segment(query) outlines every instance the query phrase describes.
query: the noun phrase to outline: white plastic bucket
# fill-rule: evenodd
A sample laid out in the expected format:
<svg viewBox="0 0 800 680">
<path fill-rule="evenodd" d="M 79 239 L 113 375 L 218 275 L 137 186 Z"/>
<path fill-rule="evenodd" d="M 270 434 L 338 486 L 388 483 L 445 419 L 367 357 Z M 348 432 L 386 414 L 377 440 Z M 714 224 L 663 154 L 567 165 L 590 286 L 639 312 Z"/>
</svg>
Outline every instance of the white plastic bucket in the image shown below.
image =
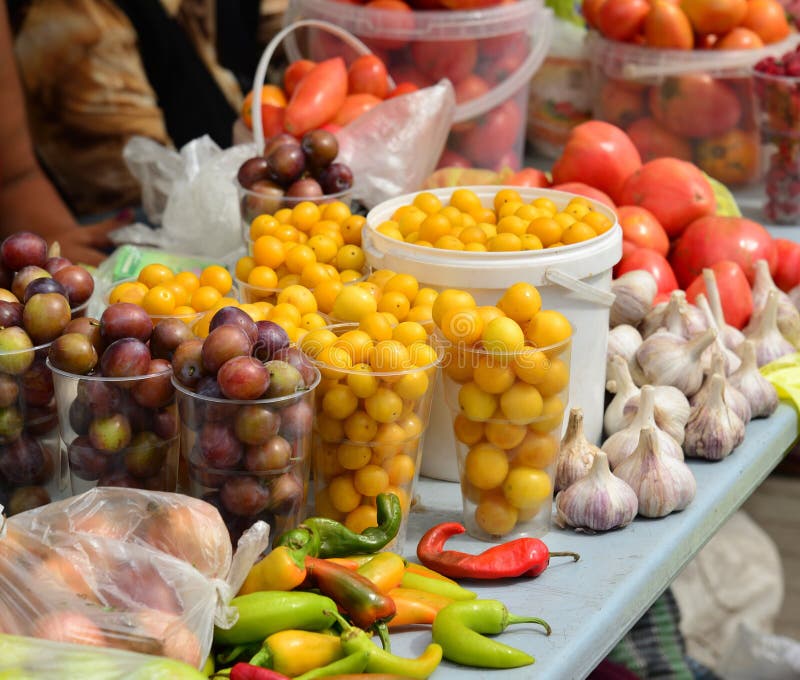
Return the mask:
<svg viewBox="0 0 800 680">
<path fill-rule="evenodd" d="M 507 138 L 508 146 L 497 150 L 498 162 L 521 164 L 524 152 L 526 112 L 530 80 L 543 62 L 550 47 L 553 15 L 541 0 L 526 0 L 473 10 L 441 10 L 400 12 L 329 0 L 290 0 L 284 19 L 284 26 L 303 19 L 318 19 L 338 25 L 361 40 L 385 61 L 391 74 L 398 83 L 408 79 L 409 68 L 414 66 L 413 48 L 424 43 L 436 45 L 439 53 L 452 53 L 467 43 L 474 45 L 478 55 L 472 75 L 482 74 L 491 85 L 487 92 L 458 103 L 453 123 L 461 123 L 460 132 L 449 135 L 448 149 L 465 157 L 477 167 L 493 167 L 491 152 L 481 147 L 475 150 L 464 134 L 470 125 L 481 123 L 488 113 L 505 105 L 505 113 L 496 117 L 507 122 L 518 116 L 517 133 Z M 355 54 L 348 45 L 324 35 L 310 34 L 304 47 L 293 37 L 286 41 L 286 52 L 291 61 L 302 58 L 321 59 L 336 55 L 347 59 Z M 512 55 L 515 38 L 524 38 L 523 50 Z M 458 93 L 458 83 L 453 75 L 451 79 Z M 493 135 L 499 143 L 498 124 Z"/>
<path fill-rule="evenodd" d="M 606 352 L 610 306 L 614 298 L 611 292 L 612 269 L 622 256 L 622 232 L 614 213 L 605 205 L 592 201 L 592 207 L 614 220 L 614 226 L 603 234 L 586 242 L 537 251 L 501 252 L 457 252 L 420 246 L 395 240 L 376 231 L 377 226 L 389 219 L 397 208 L 412 203 L 416 194 L 409 194 L 379 204 L 368 213 L 361 240 L 368 264 L 374 268 L 385 268 L 414 275 L 421 285 L 440 290 L 453 287 L 468 290 L 480 305 L 496 304 L 505 289 L 516 282 L 525 281 L 536 286 L 541 294 L 543 307 L 560 311 L 568 318 L 574 329 L 571 359 L 569 407 L 583 408 L 586 437 L 597 443 L 601 438 L 604 403 Z M 422 456 L 421 475 L 458 482 L 455 442 L 450 414 L 447 408 L 439 379 L 436 389 Z M 547 189 L 508 187 L 517 190 L 524 201 L 529 202 L 539 197 L 548 197 L 562 208 L 575 194 Z M 494 196 L 503 186 L 470 187 L 487 207 L 492 207 Z M 445 205 L 457 187 L 431 190 Z"/>
</svg>

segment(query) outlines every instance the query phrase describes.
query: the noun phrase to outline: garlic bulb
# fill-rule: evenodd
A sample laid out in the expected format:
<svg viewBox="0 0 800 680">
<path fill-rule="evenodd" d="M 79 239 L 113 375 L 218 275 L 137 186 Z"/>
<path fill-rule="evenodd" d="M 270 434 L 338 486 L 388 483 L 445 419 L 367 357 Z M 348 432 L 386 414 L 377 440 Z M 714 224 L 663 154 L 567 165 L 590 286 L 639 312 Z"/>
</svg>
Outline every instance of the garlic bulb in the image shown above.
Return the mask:
<svg viewBox="0 0 800 680">
<path fill-rule="evenodd" d="M 676 510 L 683 510 L 693 500 L 696 490 L 696 482 L 690 469 L 683 461 L 661 454 L 657 437 L 653 428 L 643 428 L 637 448 L 633 454 L 617 467 L 614 474 L 629 484 L 636 494 L 639 505 L 639 514 L 646 517 L 663 517 Z"/>
<path fill-rule="evenodd" d="M 694 306 L 687 302 L 685 292 L 677 288 L 670 295 L 663 322 L 663 327 L 667 330 L 688 339 L 704 331 L 709 327 L 705 316 Z"/>
<path fill-rule="evenodd" d="M 724 360 L 717 346 L 712 346 L 713 351 L 710 370 L 700 389 L 689 400 L 692 407 L 702 403 L 707 399 L 711 383 L 711 377 L 716 374 L 723 376 L 724 386 L 723 393 L 724 401 L 742 421 L 745 425 L 751 420 L 751 409 L 749 401 L 741 392 L 731 385 L 725 376 L 724 367 Z"/>
<path fill-rule="evenodd" d="M 643 338 L 647 338 L 658 330 L 663 327 L 663 321 L 665 316 L 668 302 L 660 302 L 651 309 L 639 325 L 640 332 Z"/>
<path fill-rule="evenodd" d="M 796 308 L 800 309 L 800 283 L 794 287 L 787 293 L 789 298 Z"/>
<path fill-rule="evenodd" d="M 605 452 L 600 451 L 595 456 L 591 467 L 587 475 L 578 480 L 565 490 L 558 493 L 555 500 L 556 514 L 555 522 L 559 527 L 571 526 L 580 531 L 604 531 L 624 527 L 632 522 L 638 511 L 638 501 L 636 495 L 629 485 L 611 473 Z"/>
<path fill-rule="evenodd" d="M 714 271 L 709 268 L 704 268 L 702 273 L 706 290 L 708 303 L 716 323 L 717 330 L 719 331 L 722 341 L 728 349 L 735 350 L 745 340 L 745 336 L 740 330 L 726 322 Z"/>
<path fill-rule="evenodd" d="M 766 306 L 769 292 L 774 290 L 778 295 L 777 318 L 777 326 L 784 337 L 795 347 L 800 347 L 800 313 L 789 296 L 777 287 L 770 273 L 769 266 L 766 260 L 756 260 L 755 267 L 755 276 L 752 289 L 753 303 L 753 314 L 750 321 L 745 329 L 745 335 L 751 329 L 758 324 L 758 318 L 763 312 Z"/>
<path fill-rule="evenodd" d="M 739 369 L 728 378 L 729 384 L 738 390 L 748 401 L 750 405 L 752 418 L 765 417 L 770 415 L 776 410 L 778 403 L 778 396 L 775 387 L 762 375 L 757 366 L 755 344 L 750 340 L 746 340 L 739 348 L 742 363 Z"/>
<path fill-rule="evenodd" d="M 700 388 L 703 378 L 703 369 L 700 360 L 703 350 L 713 342 L 717 334 L 716 329 L 711 328 L 689 340 L 668 331 L 661 330 L 645 339 L 636 354 L 636 358 L 648 382 L 655 385 L 671 385 L 678 388 L 688 397 Z"/>
<path fill-rule="evenodd" d="M 687 456 L 693 456 L 713 460 L 720 460 L 728 455 L 743 441 L 745 434 L 745 424 L 726 403 L 724 397 L 725 380 L 721 374 L 713 374 L 710 379 L 710 383 L 705 400 L 695 406 L 687 424 L 684 450 Z"/>
<path fill-rule="evenodd" d="M 612 434 L 622 428 L 625 424 L 623 416 L 624 406 L 631 397 L 639 393 L 639 389 L 632 381 L 627 362 L 620 356 L 613 356 L 607 367 L 607 379 L 606 390 L 615 395 L 606 408 L 604 415 L 604 429 L 607 434 Z"/>
<path fill-rule="evenodd" d="M 626 362 L 630 362 L 635 355 L 636 351 L 642 342 L 642 338 L 638 330 L 633 326 L 626 324 L 621 324 L 616 326 L 609 331 L 608 337 L 606 358 L 608 362 L 612 356 L 618 355 L 623 357 Z"/>
<path fill-rule="evenodd" d="M 653 428 L 659 441 L 660 447 L 664 454 L 683 460 L 683 452 L 679 443 L 674 440 L 670 435 L 657 427 L 654 416 L 655 394 L 655 388 L 649 384 L 641 388 L 639 399 L 639 407 L 631 421 L 626 427 L 614 433 L 602 444 L 601 448 L 607 455 L 611 469 L 615 469 L 619 464 L 632 454 L 637 447 L 642 429 L 649 427 Z"/>
<path fill-rule="evenodd" d="M 610 310 L 610 324 L 612 328 L 622 324 L 637 325 L 650 310 L 658 288 L 657 282 L 654 276 L 645 270 L 632 270 L 612 281 L 611 290 L 616 296 Z"/>
<path fill-rule="evenodd" d="M 679 389 L 671 386 L 661 385 L 654 387 L 654 417 L 657 427 L 665 432 L 680 445 L 683 443 L 685 426 L 690 414 L 691 407 L 688 399 Z M 638 411 L 640 404 L 640 397 L 638 394 L 631 397 L 623 408 L 623 418 L 626 424 L 630 423 Z"/>
<path fill-rule="evenodd" d="M 591 467 L 594 456 L 600 449 L 586 439 L 583 428 L 583 413 L 581 408 L 571 408 L 566 431 L 556 458 L 554 490 L 566 489 L 578 479 L 586 475 Z"/>
<path fill-rule="evenodd" d="M 712 358 L 716 352 L 722 358 L 724 374 L 728 375 L 737 369 L 741 363 L 741 359 L 730 349 L 723 343 L 721 334 L 707 299 L 705 295 L 701 293 L 696 296 L 695 303 L 697 307 L 704 315 L 708 323 L 709 327 L 713 327 L 719 332 L 714 341 L 705 351 L 701 357 L 706 372 L 710 371 Z"/>
<path fill-rule="evenodd" d="M 794 352 L 795 348 L 780 332 L 777 325 L 777 309 L 779 300 L 777 291 L 771 290 L 767 296 L 767 301 L 762 313 L 758 315 L 753 326 L 748 325 L 745 329 L 745 336 L 755 344 L 757 364 L 759 368 L 781 357 Z"/>
</svg>

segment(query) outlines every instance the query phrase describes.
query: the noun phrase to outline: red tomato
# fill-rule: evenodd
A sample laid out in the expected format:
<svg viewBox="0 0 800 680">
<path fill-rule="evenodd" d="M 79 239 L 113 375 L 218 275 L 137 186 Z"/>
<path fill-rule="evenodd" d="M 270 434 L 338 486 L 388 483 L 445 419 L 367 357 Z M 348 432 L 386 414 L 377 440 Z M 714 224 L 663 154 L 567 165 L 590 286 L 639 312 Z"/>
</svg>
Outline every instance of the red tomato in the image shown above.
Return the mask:
<svg viewBox="0 0 800 680">
<path fill-rule="evenodd" d="M 386 97 L 389 91 L 388 73 L 385 64 L 376 56 L 372 54 L 366 54 L 360 56 L 353 61 L 348 70 L 348 94 L 369 94 L 382 99 Z"/>
<path fill-rule="evenodd" d="M 297 84 L 285 110 L 284 126 L 287 132 L 300 138 L 307 131 L 317 128 L 333 119 L 344 103 L 347 93 L 347 72 L 344 60 L 340 56 L 316 64 Z"/>
<path fill-rule="evenodd" d="M 666 257 L 669 250 L 669 240 L 665 231 L 655 216 L 648 210 L 639 206 L 631 206 L 627 205 L 616 208 L 617 217 L 623 232 L 623 241 L 639 248 L 649 248 Z"/>
<path fill-rule="evenodd" d="M 387 95 L 387 99 L 389 99 L 406 94 L 412 93 L 418 91 L 420 88 L 416 85 L 412 83 L 408 82 L 401 82 Z"/>
<path fill-rule="evenodd" d="M 263 135 L 267 139 L 283 132 L 284 111 L 287 104 L 286 98 L 282 90 L 274 85 L 264 85 L 261 92 L 261 114 Z M 242 105 L 241 116 L 243 121 L 248 128 L 252 130 L 252 104 L 255 93 L 251 90 L 246 97 Z"/>
<path fill-rule="evenodd" d="M 389 50 L 396 50 L 405 46 L 407 39 L 395 36 L 407 34 L 414 30 L 415 23 L 413 11 L 403 0 L 371 0 L 363 6 L 370 10 L 380 10 L 375 21 L 376 25 L 383 27 L 384 26 L 391 37 L 371 38 L 366 42 L 370 48 Z M 368 11 L 366 20 L 370 20 Z M 393 14 L 387 17 L 391 11 Z"/>
<path fill-rule="evenodd" d="M 492 168 L 513 147 L 519 137 L 524 131 L 524 121 L 521 111 L 513 99 L 509 99 L 502 104 L 490 110 L 479 124 L 463 135 L 458 151 L 462 153 L 478 166 Z"/>
<path fill-rule="evenodd" d="M 582 182 L 598 189 L 609 195 L 612 200 L 617 202 L 623 185 L 628 177 L 641 166 L 641 156 L 628 136 L 620 128 L 605 122 L 593 120 L 578 125 L 571 130 L 561 155 L 552 167 L 553 183 L 558 184 L 568 182 Z"/>
<path fill-rule="evenodd" d="M 583 0 L 581 10 L 587 25 L 592 28 L 597 28 L 597 17 L 599 10 L 606 0 Z"/>
<path fill-rule="evenodd" d="M 545 188 L 550 186 L 550 182 L 546 174 L 542 171 L 536 168 L 526 167 L 516 173 L 504 181 L 504 183 L 512 186 L 539 187 Z"/>
<path fill-rule="evenodd" d="M 341 107 L 334 117 L 332 122 L 343 127 L 382 102 L 380 98 L 370 94 L 351 94 L 346 97 Z"/>
<path fill-rule="evenodd" d="M 456 102 L 458 104 L 477 98 L 487 93 L 490 89 L 489 84 L 481 77 L 475 74 L 469 74 L 458 83 L 454 87 Z M 477 118 L 465 121 L 454 123 L 450 130 L 456 133 L 464 133 L 475 127 L 478 123 Z"/>
<path fill-rule="evenodd" d="M 478 56 L 477 42 L 473 40 L 435 41 L 421 41 L 412 42 L 411 52 L 414 63 L 418 70 L 433 81 L 437 82 L 443 78 L 447 78 L 455 85 L 475 70 Z"/>
<path fill-rule="evenodd" d="M 752 313 L 753 303 L 750 285 L 744 272 L 738 263 L 728 260 L 722 260 L 713 264 L 711 268 L 714 272 L 724 316 L 727 323 L 740 329 L 746 324 Z M 687 300 L 693 303 L 698 294 L 702 293 L 708 296 L 702 273 L 693 280 L 686 290 Z"/>
<path fill-rule="evenodd" d="M 461 155 L 449 149 L 445 149 L 440 158 L 437 164 L 437 169 L 454 167 L 463 168 L 471 168 L 472 165 L 468 159 Z"/>
<path fill-rule="evenodd" d="M 640 153 L 644 163 L 654 159 L 667 156 L 686 161 L 692 161 L 692 148 L 690 142 L 686 139 L 669 131 L 651 117 L 644 117 L 637 120 L 625 129 L 627 133 Z"/>
<path fill-rule="evenodd" d="M 685 288 L 701 273 L 704 267 L 708 267 L 721 260 L 729 260 L 739 263 L 751 284 L 754 278 L 756 259 L 767 259 L 771 274 L 775 272 L 777 265 L 776 247 L 770 235 L 763 226 L 749 219 L 738 217 L 728 217 L 711 215 L 694 220 L 686 229 L 675 243 L 670 257 L 670 261 L 680 284 Z"/>
<path fill-rule="evenodd" d="M 584 183 L 580 182 L 566 182 L 564 183 L 551 185 L 551 189 L 563 191 L 588 197 L 606 205 L 613 210 L 616 207 L 613 201 L 606 193 Z"/>
<path fill-rule="evenodd" d="M 301 59 L 288 65 L 284 73 L 283 80 L 283 87 L 287 97 L 291 97 L 298 82 L 315 66 L 315 62 L 305 59 Z"/>
<path fill-rule="evenodd" d="M 800 244 L 786 239 L 774 239 L 777 256 L 777 267 L 774 276 L 775 283 L 782 291 L 787 292 L 800 283 Z"/>
<path fill-rule="evenodd" d="M 614 268 L 613 273 L 615 278 L 634 270 L 644 270 L 650 272 L 655 278 L 658 284 L 657 293 L 668 293 L 678 288 L 678 283 L 668 261 L 662 255 L 655 251 L 647 248 L 639 248 L 622 258 Z"/>
<path fill-rule="evenodd" d="M 646 0 L 605 0 L 597 10 L 596 18 L 597 28 L 604 36 L 616 41 L 629 41 L 641 32 L 646 17 L 650 10 L 650 3 Z"/>
</svg>

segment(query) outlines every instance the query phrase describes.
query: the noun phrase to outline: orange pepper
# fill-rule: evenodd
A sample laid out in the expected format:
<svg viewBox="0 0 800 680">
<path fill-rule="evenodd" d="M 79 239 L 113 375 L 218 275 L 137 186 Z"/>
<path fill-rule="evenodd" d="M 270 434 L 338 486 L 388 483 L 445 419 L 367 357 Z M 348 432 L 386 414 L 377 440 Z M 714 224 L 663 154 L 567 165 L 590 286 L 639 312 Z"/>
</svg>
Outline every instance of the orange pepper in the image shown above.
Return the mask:
<svg viewBox="0 0 800 680">
<path fill-rule="evenodd" d="M 409 572 L 414 573 L 431 578 L 447 581 L 453 583 L 457 582 L 445 576 L 434 570 L 417 563 L 410 562 L 406 562 L 406 570 Z"/>
<path fill-rule="evenodd" d="M 242 595 L 260 591 L 272 590 L 277 591 L 287 591 L 292 590 L 301 584 L 306 578 L 306 570 L 304 561 L 299 562 L 297 557 L 288 546 L 278 546 L 253 566 L 250 570 L 238 594 Z"/>
<path fill-rule="evenodd" d="M 381 593 L 386 593 L 400 585 L 405 571 L 405 562 L 401 556 L 391 552 L 380 552 L 375 555 L 368 561 L 358 568 L 357 572 L 371 581 Z"/>
<path fill-rule="evenodd" d="M 392 628 L 417 624 L 432 624 L 437 612 L 454 601 L 448 597 L 434 593 L 410 588 L 398 587 L 389 591 L 389 596 L 394 600 L 396 608 L 395 616 L 388 622 L 388 626 Z"/>
<path fill-rule="evenodd" d="M 326 560 L 340 565 L 352 570 L 356 570 L 361 566 L 373 558 L 374 554 L 370 554 L 366 555 L 357 555 L 342 557 L 335 557 L 325 558 Z"/>
</svg>

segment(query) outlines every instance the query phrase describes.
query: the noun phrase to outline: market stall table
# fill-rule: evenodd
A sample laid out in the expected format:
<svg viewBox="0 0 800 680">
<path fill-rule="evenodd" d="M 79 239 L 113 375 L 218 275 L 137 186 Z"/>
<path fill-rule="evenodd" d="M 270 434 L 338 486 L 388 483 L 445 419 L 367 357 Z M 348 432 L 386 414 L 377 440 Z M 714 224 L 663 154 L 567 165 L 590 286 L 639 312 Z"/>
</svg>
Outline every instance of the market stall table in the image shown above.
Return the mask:
<svg viewBox="0 0 800 680">
<path fill-rule="evenodd" d="M 645 612 L 701 548 L 768 475 L 798 436 L 798 418 L 793 408 L 782 402 L 773 416 L 749 423 L 745 440 L 729 457 L 719 462 L 688 461 L 697 481 L 697 496 L 685 511 L 657 520 L 638 518 L 628 528 L 601 535 L 588 535 L 554 528 L 543 538 L 551 550 L 577 551 L 582 559 L 576 563 L 567 558 L 554 558 L 549 568 L 537 579 L 496 582 L 463 582 L 482 597 L 501 599 L 513 614 L 540 616 L 550 623 L 554 632 L 547 638 L 538 626 L 522 624 L 510 627 L 498 638 L 535 656 L 536 665 L 502 671 L 467 668 L 444 661 L 433 678 L 487 678 L 491 677 L 569 680 L 586 677 Z M 422 534 L 436 522 L 461 520 L 461 498 L 458 484 L 422 478 L 418 485 L 420 502 L 411 516 L 404 554 L 416 562 L 415 547 Z M 394 653 L 408 656 L 420 654 L 431 640 L 429 628 L 392 635 Z M 476 553 L 491 545 L 462 535 L 450 540 L 447 547 Z"/>
</svg>

